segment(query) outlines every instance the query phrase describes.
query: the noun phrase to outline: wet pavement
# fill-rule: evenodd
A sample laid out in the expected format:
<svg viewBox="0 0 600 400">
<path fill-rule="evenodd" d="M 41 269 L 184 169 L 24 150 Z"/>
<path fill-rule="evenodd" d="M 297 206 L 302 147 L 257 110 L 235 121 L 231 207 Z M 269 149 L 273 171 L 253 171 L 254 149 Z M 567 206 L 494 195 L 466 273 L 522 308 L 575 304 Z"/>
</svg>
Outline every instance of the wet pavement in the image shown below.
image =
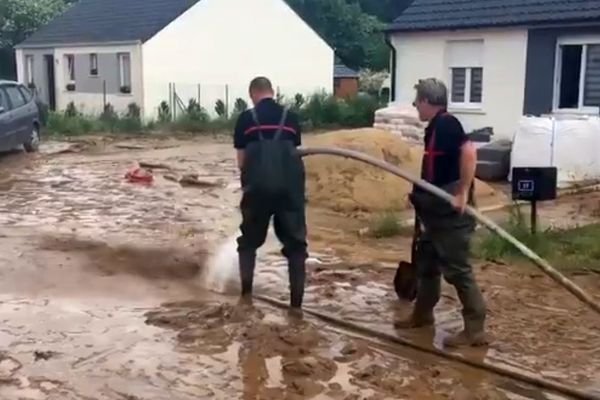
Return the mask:
<svg viewBox="0 0 600 400">
<path fill-rule="evenodd" d="M 390 346 L 335 329 L 307 316 L 303 322 L 288 316 L 284 311 L 256 302 L 253 307 L 236 303 L 236 297 L 207 292 L 198 278 L 216 245 L 236 231 L 239 190 L 230 146 L 203 139 L 193 141 L 163 140 L 132 140 L 125 143 L 91 139 L 74 147 L 60 143 L 47 144 L 40 155 L 13 154 L 1 156 L 0 193 L 0 398 L 5 399 L 272 399 L 554 399 L 559 398 L 487 373 L 404 349 Z M 538 271 L 524 267 L 481 265 L 477 272 L 490 306 L 490 328 L 495 340 L 488 350 L 465 350 L 463 355 L 588 389 L 600 382 L 600 320 Z M 310 214 L 312 262 L 310 267 L 306 306 L 382 331 L 401 335 L 421 343 L 439 345 L 441 336 L 459 327 L 460 319 L 454 294 L 446 287 L 437 315 L 437 331 L 393 332 L 392 321 L 408 314 L 409 305 L 398 303 L 389 285 L 393 272 L 390 262 L 406 256 L 407 238 L 375 242 L 355 234 L 356 223 L 314 209 Z M 260 293 L 287 301 L 287 272 L 273 239 L 262 254 L 256 282 Z M 172 170 L 156 169 L 153 185 L 131 184 L 123 176 L 136 160 L 171 165 Z M 183 187 L 168 177 L 192 172 L 219 185 L 208 187 Z M 575 278 L 592 293 L 600 293 L 600 276 L 588 275 Z"/>
</svg>

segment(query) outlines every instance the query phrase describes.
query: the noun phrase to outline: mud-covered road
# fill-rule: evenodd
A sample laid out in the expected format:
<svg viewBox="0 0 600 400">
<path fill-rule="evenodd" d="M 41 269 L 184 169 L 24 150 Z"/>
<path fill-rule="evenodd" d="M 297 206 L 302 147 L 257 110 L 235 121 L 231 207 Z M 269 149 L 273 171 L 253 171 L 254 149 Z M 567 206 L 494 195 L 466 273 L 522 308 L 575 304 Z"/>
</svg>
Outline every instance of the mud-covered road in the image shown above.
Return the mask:
<svg viewBox="0 0 600 400">
<path fill-rule="evenodd" d="M 92 138 L 74 144 L 47 143 L 40 155 L 11 154 L 0 156 L 0 399 L 106 399 L 115 400 L 210 399 L 557 399 L 562 398 L 494 375 L 341 331 L 311 318 L 298 321 L 280 310 L 255 301 L 254 306 L 238 305 L 236 298 L 203 290 L 199 277 L 211 252 L 236 230 L 239 187 L 230 145 L 207 139 L 115 140 Z M 463 350 L 465 356 L 523 371 L 591 391 L 600 389 L 600 318 L 588 311 L 570 295 L 532 267 L 483 264 L 476 269 L 490 307 L 489 329 L 494 340 L 488 350 Z M 456 298 L 447 287 L 437 313 L 437 331 L 393 332 L 393 320 L 407 314 L 410 306 L 398 302 L 390 287 L 394 262 L 407 256 L 408 238 L 377 240 L 355 234 L 365 223 L 324 211 L 310 209 L 311 262 L 306 307 L 437 347 L 443 335 L 461 325 Z M 273 240 L 261 254 L 257 292 L 287 301 L 286 269 Z M 172 167 L 155 169 L 155 182 L 151 185 L 128 183 L 123 176 L 137 160 Z M 572 277 L 593 294 L 600 294 L 600 276 L 589 274 Z M 209 183 L 205 186 L 183 186 L 172 180 L 190 172 Z M 568 211 L 577 206 L 565 202 L 561 206 Z"/>
</svg>

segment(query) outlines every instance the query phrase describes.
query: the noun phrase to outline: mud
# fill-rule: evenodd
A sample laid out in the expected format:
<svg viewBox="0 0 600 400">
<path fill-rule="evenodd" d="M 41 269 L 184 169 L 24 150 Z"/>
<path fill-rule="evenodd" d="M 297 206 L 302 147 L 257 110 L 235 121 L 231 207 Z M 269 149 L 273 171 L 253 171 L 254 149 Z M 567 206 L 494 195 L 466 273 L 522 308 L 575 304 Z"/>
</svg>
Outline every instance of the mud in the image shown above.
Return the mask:
<svg viewBox="0 0 600 400">
<path fill-rule="evenodd" d="M 304 321 L 261 303 L 238 304 L 235 296 L 223 296 L 203 290 L 199 277 L 213 248 L 236 230 L 239 186 L 230 146 L 210 140 L 141 139 L 114 141 L 94 138 L 76 143 L 48 143 L 39 155 L 12 154 L 0 156 L 1 179 L 11 183 L 0 187 L 0 339 L 4 349 L 0 356 L 0 398 L 5 399 L 268 399 L 443 399 L 557 399 L 533 389 L 488 374 L 335 329 L 305 316 Z M 495 340 L 488 350 L 461 350 L 465 356 L 592 389 L 600 379 L 598 319 L 534 268 L 487 264 L 476 268 L 491 310 L 489 328 Z M 398 258 L 407 258 L 408 239 L 376 240 L 355 234 L 365 222 L 313 207 L 309 211 L 311 256 L 305 306 L 335 314 L 342 318 L 393 333 L 393 320 L 407 314 L 411 306 L 397 302 L 389 284 Z M 260 256 L 256 280 L 257 292 L 287 301 L 287 270 L 272 236 Z M 444 334 L 459 327 L 460 318 L 454 293 L 445 286 L 443 299 L 436 313 L 437 329 L 397 333 L 413 340 L 438 346 Z M 136 161 L 171 167 L 154 169 L 155 181 L 150 187 L 124 181 L 124 174 Z M 162 174 L 192 175 L 205 182 L 222 182 L 215 187 L 184 186 L 169 180 Z M 588 275 L 574 278 L 592 293 L 600 293 L 600 276 Z M 593 206 L 581 212 L 594 218 Z"/>
</svg>

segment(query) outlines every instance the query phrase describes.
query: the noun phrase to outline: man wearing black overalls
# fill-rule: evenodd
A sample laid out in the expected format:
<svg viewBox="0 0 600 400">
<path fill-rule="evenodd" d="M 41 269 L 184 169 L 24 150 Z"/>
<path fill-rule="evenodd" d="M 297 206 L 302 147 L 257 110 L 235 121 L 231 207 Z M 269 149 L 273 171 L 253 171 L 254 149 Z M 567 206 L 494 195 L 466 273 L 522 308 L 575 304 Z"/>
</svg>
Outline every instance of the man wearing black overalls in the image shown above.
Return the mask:
<svg viewBox="0 0 600 400">
<path fill-rule="evenodd" d="M 254 154 L 251 150 L 257 146 L 256 140 L 276 140 L 289 141 L 294 148 L 301 145 L 301 132 L 297 116 L 280 105 L 274 99 L 274 93 L 271 83 L 267 78 L 259 77 L 250 82 L 249 93 L 255 108 L 244 112 L 240 116 L 235 127 L 234 146 L 237 150 L 238 165 L 242 174 L 243 195 L 240 206 L 242 215 L 241 235 L 238 239 L 238 248 L 242 295 L 245 299 L 251 297 L 257 249 L 265 243 L 271 216 L 274 220 L 274 230 L 283 247 L 282 253 L 288 260 L 291 308 L 297 310 L 301 309 L 303 299 L 305 279 L 305 261 L 307 257 L 305 210 L 305 178 L 303 165 L 299 156 L 289 156 L 290 160 L 277 160 L 287 166 L 291 165 L 293 172 L 286 181 L 284 189 L 276 196 L 268 196 L 256 189 L 257 184 L 252 185 L 252 172 L 247 170 Z"/>
<path fill-rule="evenodd" d="M 468 139 L 460 122 L 447 112 L 447 89 L 443 83 L 435 79 L 420 80 L 415 87 L 417 93 L 414 104 L 421 120 L 429 122 L 425 132 L 425 151 L 422 167 L 422 178 L 456 197 L 451 205 L 415 186 L 410 197 L 422 228 L 417 244 L 418 289 L 416 301 L 411 319 L 395 323 L 397 328 L 414 328 L 434 325 L 434 308 L 440 299 L 441 277 L 454 286 L 463 307 L 464 330 L 443 340 L 446 346 L 453 347 L 464 345 L 479 346 L 486 344 L 484 329 L 486 306 L 468 260 L 471 237 L 475 227 L 475 220 L 464 212 L 467 203 L 473 204 L 473 188 L 477 157 L 475 147 Z"/>
</svg>

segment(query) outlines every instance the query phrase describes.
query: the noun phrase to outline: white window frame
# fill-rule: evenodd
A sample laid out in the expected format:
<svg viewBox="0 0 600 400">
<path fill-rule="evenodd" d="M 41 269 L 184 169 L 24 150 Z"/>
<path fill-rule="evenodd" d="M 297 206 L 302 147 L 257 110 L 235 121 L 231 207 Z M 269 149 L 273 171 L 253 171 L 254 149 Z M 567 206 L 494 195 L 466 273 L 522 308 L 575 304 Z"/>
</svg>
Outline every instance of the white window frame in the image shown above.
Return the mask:
<svg viewBox="0 0 600 400">
<path fill-rule="evenodd" d="M 583 105 L 585 90 L 585 81 L 587 66 L 587 45 L 600 45 L 600 36 L 576 36 L 574 37 L 567 37 L 559 38 L 556 45 L 555 56 L 554 84 L 553 91 L 553 113 L 560 113 L 595 114 L 596 115 L 600 113 L 600 107 L 588 106 Z M 562 64 L 562 46 L 567 45 L 579 45 L 583 46 L 582 53 L 582 58 L 580 75 L 578 108 L 559 108 L 560 100 L 560 95 Z"/>
<path fill-rule="evenodd" d="M 67 54 L 65 55 L 66 67 L 66 79 L 69 84 L 75 84 L 75 55 L 73 54 Z"/>
<path fill-rule="evenodd" d="M 90 66 L 90 70 L 89 72 L 91 77 L 97 77 L 99 73 L 98 66 L 98 54 L 96 53 L 91 53 L 89 54 Z"/>
<path fill-rule="evenodd" d="M 482 79 L 483 79 L 484 67 L 453 66 L 449 68 L 449 91 L 448 95 L 449 99 L 449 107 L 454 109 L 458 109 L 481 110 L 483 106 L 483 80 L 482 81 L 482 85 L 481 102 L 470 102 L 471 92 L 472 70 L 476 68 L 482 68 Z M 453 69 L 465 69 L 465 102 L 452 102 L 453 84 Z"/>
<path fill-rule="evenodd" d="M 34 56 L 32 55 L 26 55 L 25 58 L 25 65 L 26 71 L 27 85 L 31 85 L 34 84 L 34 75 L 33 70 Z"/>
<path fill-rule="evenodd" d="M 131 83 L 132 75 L 131 77 L 132 72 L 131 63 L 131 57 L 130 53 L 126 52 L 122 52 L 124 53 L 118 53 L 119 75 L 119 87 L 122 87 L 127 86 L 131 89 Z M 124 60 L 126 56 L 127 57 L 129 61 L 129 76 L 130 82 L 127 82 L 129 83 L 124 82 L 125 72 L 125 64 Z"/>
</svg>

